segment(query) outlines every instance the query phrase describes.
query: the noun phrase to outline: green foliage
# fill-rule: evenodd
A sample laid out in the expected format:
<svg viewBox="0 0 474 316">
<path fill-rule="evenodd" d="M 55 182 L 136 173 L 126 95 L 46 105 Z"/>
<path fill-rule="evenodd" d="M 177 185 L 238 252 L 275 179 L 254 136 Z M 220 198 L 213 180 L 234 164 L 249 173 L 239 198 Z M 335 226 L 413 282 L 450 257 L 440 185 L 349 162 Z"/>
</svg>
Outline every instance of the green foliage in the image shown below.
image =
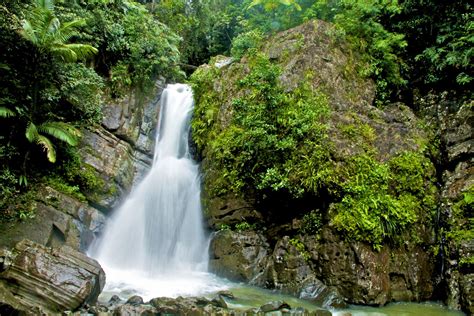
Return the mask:
<svg viewBox="0 0 474 316">
<path fill-rule="evenodd" d="M 39 144 L 43 149 L 46 152 L 48 160 L 52 163 L 56 162 L 56 151 L 50 139 L 43 134 L 47 134 L 72 146 L 76 146 L 78 144 L 79 138 L 81 135 L 80 131 L 71 125 L 63 122 L 46 122 L 40 125 L 36 126 L 33 122 L 29 122 L 28 126 L 27 126 L 25 135 L 29 142 Z"/>
<path fill-rule="evenodd" d="M 455 0 L 447 2 L 430 0 L 426 1 L 407 0 L 401 3 L 402 13 L 392 22 L 391 27 L 398 32 L 405 34 L 408 44 L 407 54 L 403 56 L 409 66 L 408 77 L 416 86 L 426 90 L 435 88 L 439 90 L 453 89 L 460 90 L 466 89 L 473 77 L 472 62 L 474 52 L 473 48 L 474 40 L 473 32 L 474 26 L 473 19 L 474 15 L 472 3 L 464 0 Z"/>
<path fill-rule="evenodd" d="M 134 1 L 123 0 L 111 1 L 94 0 L 86 3 L 80 1 L 77 5 L 61 4 L 60 10 L 61 16 L 76 19 L 80 17 L 86 21 L 87 26 L 83 28 L 78 36 L 82 40 L 90 42 L 94 46 L 99 48 L 99 58 L 95 59 L 97 71 L 112 81 L 112 92 L 114 96 L 120 96 L 131 87 L 138 87 L 142 89 L 148 89 L 159 75 L 169 78 L 176 78 L 181 76 L 178 65 L 179 59 L 178 45 L 179 39 L 167 26 L 155 20 L 145 7 Z"/>
<path fill-rule="evenodd" d="M 474 240 L 474 218 L 473 214 L 474 204 L 474 186 L 471 186 L 470 188 L 461 194 L 457 202 L 453 204 L 452 208 L 452 213 L 449 219 L 448 226 L 449 224 L 449 229 L 446 233 L 446 237 L 448 241 L 453 241 L 457 248 L 462 241 L 470 240 Z"/>
<path fill-rule="evenodd" d="M 301 8 L 299 4 L 294 0 L 253 0 L 248 7 L 248 8 L 252 8 L 252 7 L 261 5 L 264 9 L 265 11 L 270 12 L 275 10 L 280 6 L 284 5 L 282 6 L 292 7 L 297 10 L 301 12 Z"/>
<path fill-rule="evenodd" d="M 317 234 L 322 226 L 322 218 L 321 213 L 315 210 L 313 210 L 303 216 L 300 231 L 300 233 L 305 234 L 313 235 Z"/>
<path fill-rule="evenodd" d="M 248 32 L 240 34 L 233 39 L 232 43 L 231 54 L 233 58 L 239 59 L 249 50 L 258 48 L 261 44 L 264 36 L 259 30 L 253 30 Z"/>
<path fill-rule="evenodd" d="M 396 241 L 400 235 L 420 219 L 434 211 L 436 206 L 436 189 L 433 184 L 434 169 L 431 162 L 420 153 L 410 152 L 405 152 L 384 163 L 377 162 L 374 158 L 367 155 L 354 156 L 343 169 L 339 180 L 341 201 L 332 205 L 332 210 L 336 214 L 332 221 L 336 228 L 344 232 L 351 238 L 371 243 L 375 249 L 379 249 L 385 241 Z"/>
<path fill-rule="evenodd" d="M 217 113 L 215 106 L 220 104 L 212 93 L 207 93 L 205 88 L 211 79 L 214 69 L 203 70 L 192 77 L 197 103 L 195 115 L 192 126 L 194 139 L 200 149 L 207 145 L 208 153 L 219 167 L 217 171 L 218 175 L 213 183 L 212 193 L 218 194 L 230 191 L 239 192 L 245 189 L 256 188 L 262 192 L 269 191 L 274 192 L 285 191 L 300 197 L 305 191 L 314 192 L 326 178 L 322 171 L 327 165 L 329 152 L 326 150 L 328 145 L 327 127 L 322 121 L 329 113 L 326 95 L 312 89 L 304 82 L 291 93 L 286 93 L 277 81 L 280 71 L 279 67 L 270 63 L 265 56 L 258 54 L 250 58 L 251 72 L 237 82 L 239 86 L 246 94 L 232 100 L 233 117 L 228 127 L 218 133 L 213 128 Z M 311 180 L 308 180 L 308 173 L 312 174 Z M 313 162 L 308 164 L 308 159 Z"/>
<path fill-rule="evenodd" d="M 296 249 L 298 251 L 305 261 L 309 261 L 311 257 L 311 254 L 307 251 L 305 246 L 301 240 L 295 237 L 290 239 L 289 240 L 289 244 L 294 246 Z"/>
<path fill-rule="evenodd" d="M 75 43 L 67 43 L 71 38 L 77 34 L 77 29 L 86 23 L 82 20 L 75 20 L 65 23 L 61 23 L 54 13 L 54 1 L 49 1 L 37 0 L 35 8 L 29 12 L 30 16 L 28 20 L 24 20 L 20 32 L 21 36 L 37 47 L 40 53 L 48 53 L 67 62 L 74 62 L 80 59 L 84 59 L 90 57 L 99 51 L 90 45 Z"/>
<path fill-rule="evenodd" d="M 235 224 L 235 230 L 239 232 L 244 231 L 250 230 L 254 230 L 256 227 L 256 225 L 254 224 L 249 224 L 248 222 L 245 221 Z"/>
<path fill-rule="evenodd" d="M 340 30 L 342 35 L 350 42 L 353 48 L 362 53 L 363 58 L 368 66 L 364 65 L 358 70 L 363 74 L 375 79 L 377 87 L 377 96 L 379 100 L 384 101 L 388 100 L 392 92 L 407 83 L 401 74 L 403 61 L 400 56 L 407 44 L 403 34 L 389 31 L 381 22 L 382 18 L 400 14 L 401 8 L 396 0 L 381 1 L 373 0 L 368 1 L 352 0 L 331 1 L 321 0 L 315 2 L 306 14 L 306 18 L 322 18 L 334 22 Z"/>
<path fill-rule="evenodd" d="M 51 187 L 56 190 L 67 195 L 74 197 L 80 201 L 85 202 L 86 202 L 86 199 L 79 186 L 77 185 L 72 185 L 68 183 L 61 178 L 62 177 L 54 176 L 50 176 L 45 178 L 43 182 Z"/>
</svg>

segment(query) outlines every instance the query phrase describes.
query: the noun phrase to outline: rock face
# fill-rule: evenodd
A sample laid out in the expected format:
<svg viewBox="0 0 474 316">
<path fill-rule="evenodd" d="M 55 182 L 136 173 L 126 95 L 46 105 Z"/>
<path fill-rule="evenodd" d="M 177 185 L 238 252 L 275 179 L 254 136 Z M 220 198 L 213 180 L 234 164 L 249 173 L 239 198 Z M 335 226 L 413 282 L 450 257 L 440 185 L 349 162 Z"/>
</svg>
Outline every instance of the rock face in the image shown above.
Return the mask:
<svg viewBox="0 0 474 316">
<path fill-rule="evenodd" d="M 136 181 L 141 178 L 152 163 L 157 124 L 159 113 L 159 98 L 164 85 L 163 81 L 157 81 L 154 89 L 150 92 L 148 97 L 140 96 L 136 93 L 132 92 L 121 100 L 107 102 L 104 106 L 104 118 L 101 126 L 92 128 L 83 132 L 82 142 L 79 149 L 85 171 L 90 172 L 102 182 L 99 188 L 92 192 L 82 192 L 86 197 L 86 202 L 48 186 L 41 186 L 35 198 L 35 218 L 13 224 L 0 223 L 0 229 L 3 233 L 0 237 L 0 247 L 11 247 L 24 238 L 29 239 L 42 245 L 58 247 L 66 245 L 78 250 L 85 252 L 93 241 L 100 233 L 105 223 L 105 214 L 119 204 Z"/>
<path fill-rule="evenodd" d="M 98 176 L 103 179 L 105 185 L 101 190 L 94 192 L 86 192 L 86 196 L 93 205 L 106 213 L 119 204 L 122 199 L 131 188 L 135 181 L 141 178 L 152 163 L 157 124 L 159 116 L 159 99 L 165 82 L 157 81 L 154 89 L 149 94 L 148 98 L 139 95 L 133 91 L 123 99 L 111 101 L 104 105 L 104 119 L 101 127 L 85 132 L 80 151 L 84 162 L 93 168 Z"/>
<path fill-rule="evenodd" d="M 210 248 L 212 254 L 209 265 L 211 270 L 217 274 L 233 280 L 246 282 L 257 285 L 264 285 L 263 275 L 267 262 L 268 251 L 269 245 L 264 237 L 254 232 L 233 232 L 229 230 L 225 230 L 216 233 L 215 237 L 212 240 Z"/>
<path fill-rule="evenodd" d="M 10 247 L 23 239 L 28 239 L 45 246 L 52 247 L 59 247 L 65 245 L 77 250 L 85 252 L 95 237 L 102 229 L 105 224 L 105 216 L 96 209 L 77 199 L 60 192 L 48 186 L 44 186 L 38 192 L 38 199 L 35 203 L 36 205 L 35 218 L 11 226 L 6 223 L 0 239 L 0 247 Z"/>
<path fill-rule="evenodd" d="M 417 227 L 419 238 L 417 242 L 407 236 L 406 243 L 395 246 L 384 246 L 380 251 L 360 241 L 344 239 L 331 223 L 333 215 L 329 204 L 337 199 L 325 199 L 327 192 L 318 192 L 318 196 L 286 206 L 270 201 L 265 191 L 258 197 L 253 188 L 239 193 L 220 193 L 211 186 L 218 180 L 219 168 L 204 144 L 202 166 L 204 177 L 204 204 L 209 225 L 215 229 L 238 226 L 241 222 L 266 228 L 259 231 L 232 232 L 222 231 L 216 234 L 211 245 L 211 267 L 217 274 L 237 280 L 250 281 L 257 285 L 278 289 L 332 306 L 342 305 L 346 303 L 382 305 L 392 301 L 421 301 L 432 297 L 434 286 L 432 278 L 435 267 L 434 257 L 426 250 L 433 244 L 433 227 L 428 224 Z M 374 106 L 375 88 L 373 81 L 360 75 L 356 68 L 363 66 L 355 53 L 348 46 L 338 41 L 331 35 L 334 30 L 330 24 L 319 21 L 311 21 L 293 29 L 275 35 L 262 44 L 260 50 L 273 65 L 282 69 L 277 81 L 285 92 L 291 93 L 304 82 L 312 89 L 324 93 L 328 100 L 330 114 L 326 120 L 332 160 L 338 169 L 355 156 L 372 153 L 378 162 L 383 163 L 404 152 L 418 152 L 429 144 L 430 136 L 412 110 L 400 103 L 392 104 L 382 109 Z M 206 92 L 201 96 L 204 104 L 219 104 L 211 131 L 209 137 L 226 129 L 233 121 L 234 101 L 250 93 L 240 84 L 251 71 L 253 59 L 244 56 L 242 60 L 222 65 L 206 65 L 201 68 L 204 74 L 212 74 L 212 84 L 205 84 Z M 305 233 L 296 224 L 308 210 L 323 210 L 319 232 Z"/>
<path fill-rule="evenodd" d="M 445 280 L 448 294 L 447 302 L 450 307 L 463 310 L 470 315 L 474 314 L 474 291 L 472 286 L 474 278 L 474 261 L 473 214 L 472 210 L 473 206 L 472 196 L 474 196 L 474 127 L 474 114 L 472 110 L 474 103 L 470 101 L 459 104 L 451 104 L 442 99 L 428 100 L 427 104 L 433 118 L 440 131 L 441 141 L 444 146 L 443 151 L 445 161 L 442 176 L 443 185 L 441 193 L 440 222 L 447 234 L 442 237 L 442 250 L 443 269 L 441 277 Z"/>
<path fill-rule="evenodd" d="M 23 240 L 11 251 L 4 250 L 0 255 L 0 314 L 6 315 L 13 311 L 39 314 L 46 313 L 50 314 L 68 310 L 74 310 L 85 304 L 92 304 L 96 302 L 97 298 L 105 284 L 105 273 L 97 262 L 78 252 L 69 247 L 57 248 L 47 248 L 27 240 Z"/>
</svg>

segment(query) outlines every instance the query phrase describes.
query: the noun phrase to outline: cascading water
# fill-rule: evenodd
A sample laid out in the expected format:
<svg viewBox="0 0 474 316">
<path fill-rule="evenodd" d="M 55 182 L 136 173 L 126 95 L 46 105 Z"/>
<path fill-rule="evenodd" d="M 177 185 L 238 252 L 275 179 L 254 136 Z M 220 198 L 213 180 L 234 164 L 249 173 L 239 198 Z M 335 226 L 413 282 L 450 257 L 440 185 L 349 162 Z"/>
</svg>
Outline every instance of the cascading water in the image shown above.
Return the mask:
<svg viewBox="0 0 474 316">
<path fill-rule="evenodd" d="M 107 274 L 107 290 L 136 292 L 143 296 L 160 296 L 193 295 L 222 288 L 207 271 L 208 253 L 208 239 L 204 232 L 201 208 L 199 168 L 190 155 L 188 142 L 189 124 L 193 106 L 193 95 L 190 87 L 182 84 L 173 84 L 167 86 L 162 95 L 158 137 L 153 165 L 149 173 L 131 194 L 129 198 L 110 220 L 100 241 L 91 251 L 91 255 L 100 262 Z"/>
</svg>

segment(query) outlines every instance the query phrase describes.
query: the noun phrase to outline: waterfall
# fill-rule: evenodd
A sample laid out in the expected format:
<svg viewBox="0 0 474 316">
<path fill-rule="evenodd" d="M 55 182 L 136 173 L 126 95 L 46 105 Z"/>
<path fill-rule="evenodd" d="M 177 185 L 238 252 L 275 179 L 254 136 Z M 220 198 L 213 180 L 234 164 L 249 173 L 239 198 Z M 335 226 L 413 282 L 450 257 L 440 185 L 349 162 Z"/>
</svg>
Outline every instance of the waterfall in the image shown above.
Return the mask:
<svg viewBox="0 0 474 316">
<path fill-rule="evenodd" d="M 107 275 L 107 289 L 119 288 L 123 290 L 134 291 L 142 295 L 157 295 L 173 296 L 184 294 L 194 294 L 205 289 L 209 278 L 207 273 L 208 251 L 208 239 L 204 231 L 200 198 L 200 181 L 198 164 L 192 159 L 189 151 L 188 138 L 193 105 L 193 97 L 191 87 L 183 84 L 170 84 L 162 93 L 159 127 L 153 165 L 146 177 L 132 192 L 126 201 L 114 214 L 107 225 L 102 238 L 91 253 L 102 265 Z"/>
</svg>

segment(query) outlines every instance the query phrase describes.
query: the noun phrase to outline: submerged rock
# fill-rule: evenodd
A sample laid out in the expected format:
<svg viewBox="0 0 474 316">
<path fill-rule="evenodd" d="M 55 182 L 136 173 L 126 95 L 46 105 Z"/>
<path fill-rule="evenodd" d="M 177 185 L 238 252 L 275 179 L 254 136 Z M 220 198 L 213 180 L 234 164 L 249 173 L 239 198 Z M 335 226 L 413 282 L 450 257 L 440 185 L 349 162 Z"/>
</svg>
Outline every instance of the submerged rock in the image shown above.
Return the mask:
<svg viewBox="0 0 474 316">
<path fill-rule="evenodd" d="M 91 304 L 95 303 L 105 284 L 105 273 L 96 261 L 69 247 L 55 248 L 48 248 L 24 239 L 10 251 L 3 251 L 0 256 L 2 260 L 0 275 L 0 311 L 2 315 L 10 309 L 20 312 L 28 312 L 53 314 L 67 310 L 74 310 L 85 304 Z"/>
</svg>

